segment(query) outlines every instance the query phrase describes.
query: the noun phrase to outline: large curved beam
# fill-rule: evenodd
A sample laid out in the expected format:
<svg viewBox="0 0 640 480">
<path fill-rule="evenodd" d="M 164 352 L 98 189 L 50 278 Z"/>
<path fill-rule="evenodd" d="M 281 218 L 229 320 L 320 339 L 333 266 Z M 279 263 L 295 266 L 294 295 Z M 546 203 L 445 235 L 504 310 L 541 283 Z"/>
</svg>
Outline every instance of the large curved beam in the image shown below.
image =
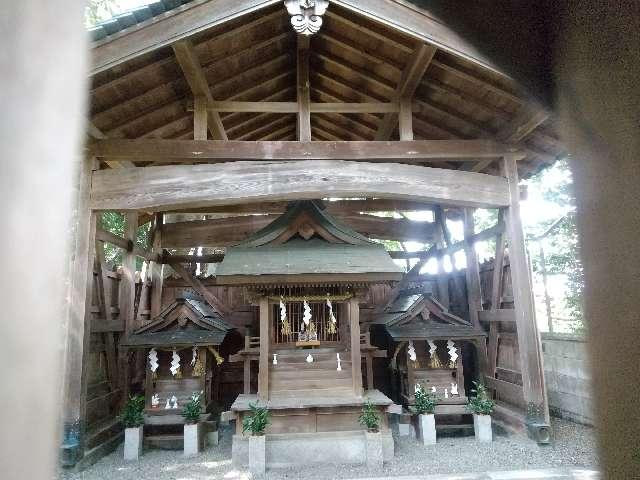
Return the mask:
<svg viewBox="0 0 640 480">
<path fill-rule="evenodd" d="M 416 200 L 447 205 L 478 207 L 497 207 L 509 205 L 508 183 L 504 178 L 482 174 L 393 163 L 374 163 L 333 160 L 304 160 L 300 161 L 243 161 L 218 164 L 180 165 L 131 169 L 100 170 L 92 174 L 91 208 L 99 210 L 165 210 L 212 205 L 242 204 L 260 201 L 279 201 L 333 197 L 372 197 Z"/>
</svg>

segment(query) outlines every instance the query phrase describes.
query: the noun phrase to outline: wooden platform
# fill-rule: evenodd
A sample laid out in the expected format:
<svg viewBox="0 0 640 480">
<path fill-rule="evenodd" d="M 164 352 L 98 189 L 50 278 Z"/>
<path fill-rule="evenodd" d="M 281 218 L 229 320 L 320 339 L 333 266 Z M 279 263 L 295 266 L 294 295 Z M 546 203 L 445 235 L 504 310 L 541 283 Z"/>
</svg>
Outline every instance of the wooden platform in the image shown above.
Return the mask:
<svg viewBox="0 0 640 480">
<path fill-rule="evenodd" d="M 378 390 L 370 390 L 365 392 L 362 397 L 358 397 L 353 394 L 340 396 L 325 396 L 321 394 L 317 394 L 303 397 L 275 397 L 266 402 L 259 400 L 256 394 L 240 394 L 233 403 L 230 409 L 237 412 L 249 411 L 249 403 L 261 406 L 265 406 L 270 410 L 299 409 L 314 408 L 324 408 L 354 406 L 361 406 L 368 400 L 375 405 L 382 406 L 386 406 L 390 405 L 394 402 Z"/>
</svg>

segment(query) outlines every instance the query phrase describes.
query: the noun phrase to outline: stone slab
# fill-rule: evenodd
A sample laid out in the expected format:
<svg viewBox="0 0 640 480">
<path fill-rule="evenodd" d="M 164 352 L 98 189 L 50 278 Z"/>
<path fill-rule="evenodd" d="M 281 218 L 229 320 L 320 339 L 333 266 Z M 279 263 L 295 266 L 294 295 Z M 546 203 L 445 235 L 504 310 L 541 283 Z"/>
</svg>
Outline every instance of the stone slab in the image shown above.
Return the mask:
<svg viewBox="0 0 640 480">
<path fill-rule="evenodd" d="M 142 454 L 143 442 L 143 430 L 142 426 L 137 428 L 126 428 L 125 431 L 124 456 L 124 460 L 129 461 L 137 461 Z"/>
<path fill-rule="evenodd" d="M 383 465 L 383 449 L 381 435 L 379 432 L 374 433 L 370 432 L 364 432 L 365 440 L 366 465 L 369 470 L 381 470 Z"/>
<path fill-rule="evenodd" d="M 432 414 L 428 415 L 421 414 L 423 415 L 418 415 L 418 422 L 420 433 L 420 438 L 424 446 L 425 445 L 432 445 L 436 443 L 436 436 L 435 415 Z"/>
<path fill-rule="evenodd" d="M 490 415 L 479 415 L 473 414 L 474 426 L 474 431 L 476 440 L 480 442 L 492 442 L 492 420 Z"/>
<path fill-rule="evenodd" d="M 249 471 L 255 476 L 264 474 L 266 470 L 266 435 L 261 435 L 259 436 L 250 436 L 248 440 Z"/>
<path fill-rule="evenodd" d="M 184 457 L 191 457 L 200 454 L 200 441 L 201 425 L 197 424 L 184 424 Z"/>
</svg>

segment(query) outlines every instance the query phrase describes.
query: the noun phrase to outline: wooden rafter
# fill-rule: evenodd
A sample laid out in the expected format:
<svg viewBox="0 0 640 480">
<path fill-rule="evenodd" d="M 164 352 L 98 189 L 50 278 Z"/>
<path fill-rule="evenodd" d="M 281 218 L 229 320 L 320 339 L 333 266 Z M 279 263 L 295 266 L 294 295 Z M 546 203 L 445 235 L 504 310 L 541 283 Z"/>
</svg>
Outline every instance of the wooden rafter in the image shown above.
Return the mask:
<svg viewBox="0 0 640 480">
<path fill-rule="evenodd" d="M 214 311 L 221 315 L 228 313 L 227 307 L 203 285 L 199 279 L 192 275 L 179 263 L 173 263 L 169 261 L 166 263 L 171 263 L 171 268 L 186 282 L 198 293 L 204 298 Z M 162 256 L 167 257 L 168 253 Z"/>
<path fill-rule="evenodd" d="M 404 103 L 411 102 L 414 93 L 435 54 L 437 49 L 430 45 L 422 44 L 415 50 L 410 62 L 403 71 L 401 79 L 396 89 L 393 100 Z M 397 124 L 398 119 L 398 115 L 394 113 L 389 113 L 385 115 L 380 123 L 375 139 L 378 140 L 385 140 L 389 139 Z"/>
<path fill-rule="evenodd" d="M 87 123 L 87 134 L 95 140 L 102 140 L 108 137 L 89 120 Z M 104 159 L 104 163 L 108 165 L 111 168 L 133 168 L 136 166 L 133 162 L 125 160 L 116 160 Z"/>
<path fill-rule="evenodd" d="M 192 44 L 189 40 L 182 40 L 172 45 L 176 58 L 182 70 L 195 99 L 204 98 L 207 104 L 213 103 L 213 97 L 201 65 Z M 227 140 L 227 136 L 223 125 L 219 115 L 217 112 L 205 109 L 207 113 L 207 119 L 208 127 L 214 139 L 219 140 Z"/>
</svg>

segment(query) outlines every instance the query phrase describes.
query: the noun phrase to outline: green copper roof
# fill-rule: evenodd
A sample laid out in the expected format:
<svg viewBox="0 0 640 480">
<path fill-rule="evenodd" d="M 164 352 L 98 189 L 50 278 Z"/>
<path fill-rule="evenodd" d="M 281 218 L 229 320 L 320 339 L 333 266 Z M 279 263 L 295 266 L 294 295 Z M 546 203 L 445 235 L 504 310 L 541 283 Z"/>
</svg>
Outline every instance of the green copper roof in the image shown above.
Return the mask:
<svg viewBox="0 0 640 480">
<path fill-rule="evenodd" d="M 244 277 L 298 275 L 332 275 L 379 276 L 379 281 L 400 280 L 402 269 L 395 264 L 382 245 L 371 241 L 366 237 L 343 225 L 324 211 L 322 203 L 313 201 L 293 202 L 284 214 L 246 240 L 235 246 L 228 248 L 222 263 L 218 265 L 216 276 L 223 281 L 232 277 Z M 292 233 L 291 226 L 302 215 L 306 215 L 316 232 L 312 237 L 306 240 L 296 233 Z M 318 230 L 326 232 L 333 241 L 327 241 Z M 291 237 L 282 244 L 283 235 Z M 376 280 L 368 277 L 367 281 Z"/>
</svg>

